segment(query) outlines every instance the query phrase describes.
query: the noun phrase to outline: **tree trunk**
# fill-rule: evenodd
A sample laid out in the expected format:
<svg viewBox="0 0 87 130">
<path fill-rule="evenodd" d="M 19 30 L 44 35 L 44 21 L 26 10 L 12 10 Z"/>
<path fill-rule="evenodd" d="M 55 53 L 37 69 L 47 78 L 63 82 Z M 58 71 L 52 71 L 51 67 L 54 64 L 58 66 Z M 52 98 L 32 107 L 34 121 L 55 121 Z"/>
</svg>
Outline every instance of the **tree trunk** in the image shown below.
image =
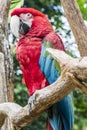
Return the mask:
<svg viewBox="0 0 87 130">
<path fill-rule="evenodd" d="M 70 25 L 72 31 L 76 40 L 78 47 L 78 48 L 80 52 L 81 56 L 87 56 L 87 28 L 84 22 L 80 11 L 78 6 L 76 2 L 76 0 L 61 0 L 62 5 L 64 9 L 64 11 L 66 15 L 68 21 Z"/>
<path fill-rule="evenodd" d="M 1 51 L 4 55 L 4 59 L 5 71 L 6 84 L 7 90 L 7 101 L 13 101 L 13 85 L 14 87 L 13 82 L 13 66 L 12 62 L 13 63 L 11 54 L 10 53 L 10 49 L 8 39 L 8 14 L 9 10 L 10 2 L 9 0 L 0 0 L 0 53 Z"/>
<path fill-rule="evenodd" d="M 13 71 L 12 58 L 10 52 L 9 44 L 8 39 L 8 13 L 10 4 L 10 0 L 0 0 L 0 53 L 1 51 L 0 56 L 0 64 L 1 62 L 0 67 L 0 94 L 1 92 L 0 97 L 0 103 L 5 102 L 9 102 L 9 101 L 13 102 L 13 85 L 14 87 L 13 82 Z M 0 130 L 12 130 L 12 125 L 11 127 L 10 119 L 8 119 L 8 116 L 5 120 L 4 124 L 1 128 Z"/>
<path fill-rule="evenodd" d="M 8 99 L 8 93 L 6 84 L 6 80 L 5 69 L 4 58 L 4 54 L 2 53 L 0 53 L 0 103 L 6 102 L 10 101 Z M 10 118 L 7 117 L 5 113 L 4 115 L 2 114 L 1 113 L 0 119 L 2 119 L 3 124 L 1 125 L 1 129 L 0 130 L 13 130 L 12 127 L 12 125 L 10 121 Z M 5 106 L 4 111 L 6 108 Z"/>
<path fill-rule="evenodd" d="M 7 95 L 7 90 L 6 85 L 5 72 L 4 61 L 4 57 L 3 53 L 0 53 L 0 103 L 8 101 L 7 98 L 8 100 Z"/>
</svg>

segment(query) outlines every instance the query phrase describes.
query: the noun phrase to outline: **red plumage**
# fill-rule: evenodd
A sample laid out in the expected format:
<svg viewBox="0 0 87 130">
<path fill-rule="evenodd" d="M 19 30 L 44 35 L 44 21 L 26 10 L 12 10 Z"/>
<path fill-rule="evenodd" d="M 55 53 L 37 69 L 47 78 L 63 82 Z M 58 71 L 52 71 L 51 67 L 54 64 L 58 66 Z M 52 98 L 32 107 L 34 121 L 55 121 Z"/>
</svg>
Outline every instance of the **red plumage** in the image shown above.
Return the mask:
<svg viewBox="0 0 87 130">
<path fill-rule="evenodd" d="M 23 73 L 23 75 L 26 85 L 28 88 L 29 94 L 31 95 L 33 94 L 35 90 L 43 88 L 43 87 L 48 85 L 48 83 L 44 75 L 41 71 L 39 65 L 39 60 L 41 48 L 41 44 L 42 42 L 40 38 L 32 38 L 28 39 L 30 38 L 23 36 L 25 37 L 21 37 L 17 45 L 16 52 L 17 58 L 20 64 L 21 69 Z"/>
<path fill-rule="evenodd" d="M 30 13 L 32 14 L 34 19 L 33 20 L 31 28 L 30 28 L 28 33 L 25 35 L 21 35 L 18 43 L 16 49 L 16 55 L 20 65 L 20 67 L 23 73 L 23 77 L 27 87 L 30 95 L 32 95 L 35 91 L 36 90 L 40 89 L 47 86 L 49 84 L 45 76 L 42 72 L 39 65 L 39 60 L 41 52 L 41 48 L 43 40 L 48 41 L 52 43 L 53 47 L 54 48 L 62 50 L 66 51 L 65 50 L 62 41 L 58 35 L 54 32 L 51 24 L 48 20 L 48 18 L 42 13 L 41 12 L 31 8 L 18 8 L 20 9 L 15 9 L 11 14 L 11 16 L 16 15 L 20 17 L 20 14 L 23 13 Z M 49 122 L 47 124 L 47 130 L 52 130 L 52 128 Z"/>
<path fill-rule="evenodd" d="M 47 86 L 49 84 L 46 78 L 40 69 L 39 62 L 40 55 L 42 42 L 43 39 L 39 38 L 35 37 L 23 36 L 22 35 L 17 45 L 16 50 L 16 55 L 18 60 L 20 64 L 21 70 L 22 70 L 24 79 L 30 95 L 32 95 L 33 94 L 35 90 L 40 89 Z M 58 48 L 58 49 L 62 50 L 65 48 L 62 46 L 63 45 L 58 43 L 62 43 L 61 39 L 54 32 L 50 32 L 44 39 L 47 40 L 47 39 L 54 44 L 54 48 Z"/>
<path fill-rule="evenodd" d="M 35 9 L 31 8 L 16 8 L 16 10 L 15 8 L 11 14 L 11 16 L 16 15 L 18 16 L 22 13 L 26 13 L 24 14 L 29 13 L 30 13 L 34 16 L 38 16 L 45 17 L 45 15 L 39 11 Z"/>
<path fill-rule="evenodd" d="M 42 43 L 43 39 L 49 41 L 53 43 L 54 48 L 57 48 L 61 50 L 64 50 L 64 47 L 60 38 L 56 33 L 54 33 L 51 23 L 49 22 L 47 17 L 42 13 L 34 9 L 30 8 L 23 8 L 19 9 L 15 9 L 11 14 L 11 16 L 15 15 L 19 16 L 22 13 L 30 13 L 34 16 L 34 20 L 33 20 L 31 28 L 27 34 L 25 35 L 20 36 L 20 38 L 16 48 L 16 55 L 18 60 L 20 64 L 21 70 L 22 70 L 24 79 L 30 95 L 32 95 L 33 94 L 35 90 L 40 89 L 47 86 L 49 84 L 45 76 L 40 69 L 39 62 L 40 55 Z"/>
</svg>

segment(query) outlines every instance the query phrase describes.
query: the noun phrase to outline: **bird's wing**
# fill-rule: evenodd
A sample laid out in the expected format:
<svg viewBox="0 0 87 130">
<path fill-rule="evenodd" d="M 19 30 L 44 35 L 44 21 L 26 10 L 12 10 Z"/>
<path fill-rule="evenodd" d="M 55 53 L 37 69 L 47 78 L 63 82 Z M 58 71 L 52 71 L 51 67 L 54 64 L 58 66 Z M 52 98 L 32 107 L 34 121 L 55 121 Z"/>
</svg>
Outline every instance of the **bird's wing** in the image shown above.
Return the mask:
<svg viewBox="0 0 87 130">
<path fill-rule="evenodd" d="M 69 94 L 68 96 L 67 96 L 59 102 L 53 105 L 52 109 L 53 113 L 53 118 L 51 118 L 53 119 L 49 118 L 49 121 L 53 129 L 53 130 L 60 129 L 60 125 L 62 125 L 63 130 L 71 130 L 73 123 L 73 112 L 71 98 Z M 40 67 L 42 71 L 46 77 L 48 81 L 50 84 L 56 81 L 59 76 L 60 76 L 61 72 L 60 66 L 46 51 L 46 49 L 50 47 L 54 47 L 52 42 L 50 42 L 46 40 L 47 41 L 43 41 L 42 46 L 41 53 L 39 61 Z"/>
<path fill-rule="evenodd" d="M 60 66 L 50 55 L 50 54 L 47 53 L 46 49 L 48 48 L 52 48 L 53 46 L 53 44 L 49 41 L 43 41 L 41 51 L 39 62 L 42 73 L 43 72 L 47 79 L 50 84 L 54 82 L 55 80 L 56 82 L 56 80 L 60 75 L 61 71 Z"/>
</svg>

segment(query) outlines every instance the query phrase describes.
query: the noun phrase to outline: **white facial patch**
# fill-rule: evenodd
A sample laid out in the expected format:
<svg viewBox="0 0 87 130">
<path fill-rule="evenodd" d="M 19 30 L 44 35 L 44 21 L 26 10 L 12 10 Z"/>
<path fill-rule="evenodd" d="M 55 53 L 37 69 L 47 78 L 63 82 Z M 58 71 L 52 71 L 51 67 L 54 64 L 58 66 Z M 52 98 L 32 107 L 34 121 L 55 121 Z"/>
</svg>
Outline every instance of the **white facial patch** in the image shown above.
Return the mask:
<svg viewBox="0 0 87 130">
<path fill-rule="evenodd" d="M 29 13 L 24 14 L 23 12 L 21 15 L 20 13 L 20 18 L 22 21 L 22 22 L 26 24 L 31 28 L 33 19 L 33 15 Z"/>
<path fill-rule="evenodd" d="M 12 32 L 14 36 L 19 37 L 19 27 L 20 21 L 18 16 L 16 15 L 15 15 L 11 17 L 10 26 Z"/>
<path fill-rule="evenodd" d="M 31 29 L 33 19 L 29 19 L 28 21 L 22 21 L 29 26 Z"/>
</svg>

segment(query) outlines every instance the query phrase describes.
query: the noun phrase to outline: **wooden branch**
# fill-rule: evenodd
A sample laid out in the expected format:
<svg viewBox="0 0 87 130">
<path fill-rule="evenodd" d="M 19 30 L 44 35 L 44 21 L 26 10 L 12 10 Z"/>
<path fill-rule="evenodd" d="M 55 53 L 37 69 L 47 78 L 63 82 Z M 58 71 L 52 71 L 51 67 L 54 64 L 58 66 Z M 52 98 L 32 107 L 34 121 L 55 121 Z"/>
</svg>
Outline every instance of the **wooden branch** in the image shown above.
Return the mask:
<svg viewBox="0 0 87 130">
<path fill-rule="evenodd" d="M 60 51 L 53 49 L 49 48 L 51 49 L 47 49 L 47 50 L 56 61 L 59 62 L 60 65 L 62 70 L 62 75 L 64 75 L 64 73 L 68 72 L 72 74 L 73 74 L 73 75 L 77 82 L 78 81 L 80 84 L 78 87 L 82 90 L 80 91 L 83 91 L 87 96 L 87 87 L 83 85 L 83 82 L 87 82 L 87 57 L 73 58 L 65 53 L 66 52 Z"/>
<path fill-rule="evenodd" d="M 71 78 L 72 80 L 73 76 L 67 73 L 66 75 L 67 76 L 63 78 L 61 77 L 53 84 L 41 90 L 37 90 L 33 95 L 33 96 L 30 97 L 30 113 L 28 110 L 28 106 L 25 107 L 21 109 L 16 113 L 13 112 L 12 114 L 8 113 L 11 115 L 9 115 L 14 125 L 15 126 L 19 127 L 19 128 L 24 126 L 30 123 L 37 117 L 45 110 L 52 105 L 61 99 L 69 93 L 75 88 L 75 84 L 73 84 Z M 5 110 L 6 109 L 6 106 L 4 106 L 5 108 L 2 108 Z M 49 88 L 50 86 L 50 90 Z"/>
<path fill-rule="evenodd" d="M 64 71 L 64 69 L 67 69 L 67 72 L 72 73 L 75 77 L 77 79 L 80 81 L 84 81 L 87 82 L 87 57 L 73 58 L 65 53 L 64 51 L 59 51 L 55 49 L 50 49 L 52 48 L 46 50 L 51 54 L 51 55 L 60 65 L 62 70 Z"/>
<path fill-rule="evenodd" d="M 40 90 L 37 90 L 29 99 L 29 111 L 28 109 L 28 105 L 24 107 L 23 108 L 19 106 L 19 107 L 15 109 L 18 111 L 13 110 L 14 107 L 10 108 L 10 104 L 8 102 L 8 105 L 2 104 L 0 106 L 0 116 L 1 118 L 1 114 L 5 115 L 9 117 L 13 125 L 14 126 L 18 129 L 25 126 L 26 125 L 30 123 L 36 118 L 44 111 L 52 105 L 60 100 L 76 88 L 76 87 L 81 89 L 81 91 L 83 91 L 87 96 L 87 89 L 82 83 L 83 81 L 87 81 L 87 57 L 82 58 L 78 59 L 79 58 L 75 59 L 69 56 L 64 52 L 52 49 L 47 49 L 47 50 L 52 56 L 54 58 L 59 62 L 61 67 L 62 71 L 60 78 L 54 83 L 47 87 Z M 1 124 L 3 123 L 3 119 L 0 118 L 1 120 L 0 119 Z M 10 110 L 10 114 L 9 112 Z M 7 106 L 9 107 L 6 107 Z"/>
<path fill-rule="evenodd" d="M 77 5 L 76 0 L 61 0 L 62 5 L 64 9 L 64 11 L 66 15 L 68 21 L 70 25 L 70 26 L 75 38 L 78 45 L 78 48 L 80 52 L 81 56 L 87 56 L 87 28 L 81 15 L 81 13 L 79 9 L 78 4 Z"/>
<path fill-rule="evenodd" d="M 30 97 L 29 102 L 30 112 L 28 112 L 28 109 L 26 112 L 26 108 L 29 106 L 27 106 L 19 112 L 14 115 L 12 119 L 13 120 L 13 124 L 17 125 L 18 126 L 22 126 L 22 127 L 27 123 L 29 124 L 30 123 L 37 117 L 45 110 L 55 103 L 60 100 L 73 90 L 75 88 L 75 84 L 72 83 L 72 80 L 71 81 L 70 83 L 70 79 L 72 79 L 72 76 L 73 75 L 66 74 L 66 77 L 63 78 L 61 77 L 53 84 L 43 89 L 39 90 L 38 90 L 33 94 L 34 95 Z"/>
<path fill-rule="evenodd" d="M 2 126 L 4 122 L 7 117 L 12 118 L 10 117 L 14 114 L 13 113 L 20 111 L 20 110 L 22 107 L 15 103 L 5 102 L 7 103 L 1 103 L 0 106 L 0 128 Z"/>
</svg>

